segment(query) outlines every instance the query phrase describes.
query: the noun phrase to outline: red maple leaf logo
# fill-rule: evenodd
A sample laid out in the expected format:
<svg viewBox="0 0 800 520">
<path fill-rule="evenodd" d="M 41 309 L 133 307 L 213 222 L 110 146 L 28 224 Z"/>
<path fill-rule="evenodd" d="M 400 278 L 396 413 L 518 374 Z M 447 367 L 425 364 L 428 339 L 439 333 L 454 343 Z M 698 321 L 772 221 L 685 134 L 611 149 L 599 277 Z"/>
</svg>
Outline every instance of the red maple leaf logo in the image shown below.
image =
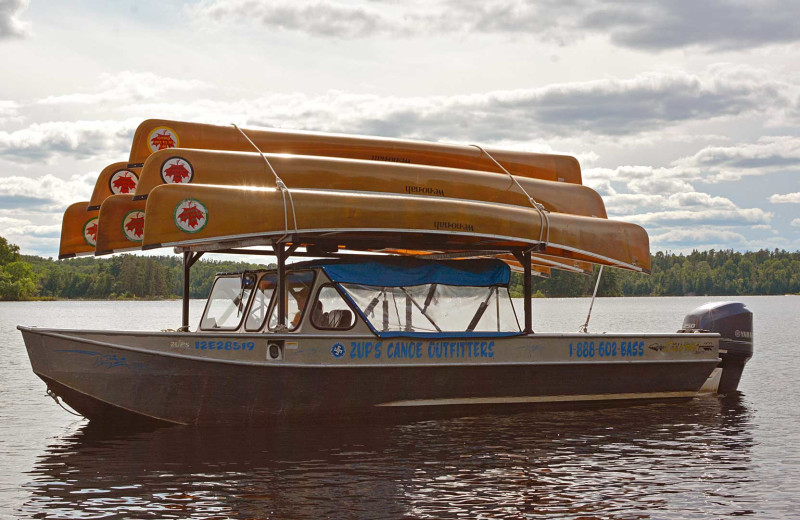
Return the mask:
<svg viewBox="0 0 800 520">
<path fill-rule="evenodd" d="M 207 216 L 195 205 L 190 205 L 185 207 L 178 216 L 179 220 L 187 223 L 188 226 L 192 228 L 196 228 L 200 220 L 204 220 Z"/>
<path fill-rule="evenodd" d="M 139 213 L 139 215 L 131 218 L 125 226 L 126 230 L 132 232 L 134 236 L 141 238 L 143 235 L 144 218 L 144 214 Z"/>
<path fill-rule="evenodd" d="M 92 240 L 96 242 L 97 236 L 98 226 L 96 222 L 86 228 L 86 234 L 91 236 Z"/>
<path fill-rule="evenodd" d="M 124 174 L 117 177 L 113 182 L 113 186 L 117 188 L 121 194 L 125 194 L 129 193 L 136 188 L 136 181 L 129 175 Z"/>
<path fill-rule="evenodd" d="M 164 175 L 172 178 L 172 183 L 182 183 L 185 177 L 187 180 L 189 176 L 189 171 L 182 163 L 178 162 L 170 166 L 164 171 Z"/>
<path fill-rule="evenodd" d="M 174 141 L 167 131 L 160 134 L 156 134 L 151 140 L 151 145 L 159 150 L 176 147 Z"/>
</svg>

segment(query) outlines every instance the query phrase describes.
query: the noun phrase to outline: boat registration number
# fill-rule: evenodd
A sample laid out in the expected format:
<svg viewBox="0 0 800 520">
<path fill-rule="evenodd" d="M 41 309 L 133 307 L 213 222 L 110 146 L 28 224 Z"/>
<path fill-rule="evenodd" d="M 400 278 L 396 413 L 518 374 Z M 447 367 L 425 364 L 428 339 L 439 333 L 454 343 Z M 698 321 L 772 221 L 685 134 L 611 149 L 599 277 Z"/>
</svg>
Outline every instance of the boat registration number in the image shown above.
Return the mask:
<svg viewBox="0 0 800 520">
<path fill-rule="evenodd" d="M 252 351 L 255 346 L 255 342 L 240 342 L 234 341 L 212 340 L 203 340 L 201 341 L 195 341 L 195 349 L 198 350 L 239 350 Z"/>
</svg>

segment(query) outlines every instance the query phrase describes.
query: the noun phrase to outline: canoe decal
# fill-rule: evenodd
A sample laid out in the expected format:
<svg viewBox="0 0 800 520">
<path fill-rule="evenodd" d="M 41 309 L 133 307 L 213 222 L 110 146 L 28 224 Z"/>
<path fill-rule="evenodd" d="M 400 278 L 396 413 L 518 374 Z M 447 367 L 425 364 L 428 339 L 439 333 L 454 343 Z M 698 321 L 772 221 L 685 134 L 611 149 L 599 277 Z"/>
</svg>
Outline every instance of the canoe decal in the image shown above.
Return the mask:
<svg viewBox="0 0 800 520">
<path fill-rule="evenodd" d="M 140 210 L 132 210 L 125 214 L 122 221 L 123 231 L 124 234 L 127 239 L 134 242 L 141 242 L 143 238 L 143 233 L 145 213 Z"/>
<path fill-rule="evenodd" d="M 87 244 L 93 247 L 96 246 L 98 226 L 98 218 L 94 217 L 86 222 L 83 227 L 83 237 Z"/>
<path fill-rule="evenodd" d="M 175 156 L 169 158 L 162 163 L 161 170 L 161 177 L 165 184 L 184 183 L 190 183 L 193 178 L 193 168 L 190 162 L 182 157 Z"/>
<path fill-rule="evenodd" d="M 203 229 L 207 223 L 208 219 L 208 210 L 201 202 L 195 199 L 184 199 L 175 207 L 174 217 L 177 227 L 183 231 L 189 233 L 194 233 Z"/>
<path fill-rule="evenodd" d="M 125 169 L 120 169 L 113 173 L 109 179 L 109 188 L 111 192 L 116 195 L 121 194 L 129 194 L 134 193 L 138 184 L 138 176 L 132 171 Z"/>
<path fill-rule="evenodd" d="M 151 131 L 148 137 L 148 144 L 151 151 L 152 152 L 169 148 L 175 148 L 179 146 L 179 140 L 176 132 L 168 127 L 160 126 Z"/>
</svg>

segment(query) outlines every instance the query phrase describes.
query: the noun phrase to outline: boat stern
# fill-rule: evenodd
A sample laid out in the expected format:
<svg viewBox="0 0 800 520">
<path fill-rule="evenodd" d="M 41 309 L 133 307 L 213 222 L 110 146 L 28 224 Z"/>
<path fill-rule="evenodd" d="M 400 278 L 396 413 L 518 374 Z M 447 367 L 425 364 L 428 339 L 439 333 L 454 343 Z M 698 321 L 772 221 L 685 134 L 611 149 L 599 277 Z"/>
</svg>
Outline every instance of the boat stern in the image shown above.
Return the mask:
<svg viewBox="0 0 800 520">
<path fill-rule="evenodd" d="M 695 309 L 685 316 L 682 327 L 678 332 L 697 333 L 715 332 L 720 334 L 719 349 L 720 362 L 712 377 L 717 380 L 709 384 L 716 386 L 716 393 L 725 394 L 737 391 L 738 387 L 745 365 L 753 357 L 753 335 L 752 312 L 746 308 L 744 303 L 736 302 L 711 302 Z"/>
</svg>

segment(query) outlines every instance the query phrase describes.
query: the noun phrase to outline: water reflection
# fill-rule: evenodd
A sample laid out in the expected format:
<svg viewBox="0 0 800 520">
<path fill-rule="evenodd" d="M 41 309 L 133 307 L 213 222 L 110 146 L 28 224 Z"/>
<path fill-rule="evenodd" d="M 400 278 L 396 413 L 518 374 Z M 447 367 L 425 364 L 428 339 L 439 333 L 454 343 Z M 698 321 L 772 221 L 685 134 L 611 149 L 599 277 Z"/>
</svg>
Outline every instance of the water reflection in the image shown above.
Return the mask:
<svg viewBox="0 0 800 520">
<path fill-rule="evenodd" d="M 29 497 L 19 514 L 36 518 L 399 518 L 485 517 L 492 518 L 548 517 L 577 518 L 702 518 L 752 513 L 747 480 L 752 443 L 752 413 L 738 396 L 600 410 L 552 411 L 433 420 L 403 424 L 296 426 L 254 430 L 202 430 L 176 427 L 136 432 L 106 431 L 89 424 L 49 446 L 30 472 Z"/>
</svg>

